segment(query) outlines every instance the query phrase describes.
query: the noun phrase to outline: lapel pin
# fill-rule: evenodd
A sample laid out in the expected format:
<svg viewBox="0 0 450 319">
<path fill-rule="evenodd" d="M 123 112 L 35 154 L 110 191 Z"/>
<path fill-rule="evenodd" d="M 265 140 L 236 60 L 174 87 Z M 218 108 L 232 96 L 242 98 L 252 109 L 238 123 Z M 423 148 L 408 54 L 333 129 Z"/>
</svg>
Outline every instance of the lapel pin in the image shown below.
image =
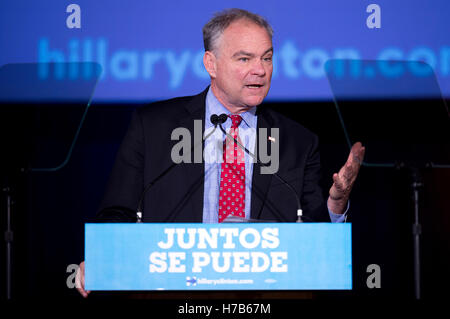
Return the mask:
<svg viewBox="0 0 450 319">
<path fill-rule="evenodd" d="M 270 141 L 274 143 L 276 142 L 276 139 L 273 137 L 269 136 L 268 139 Z"/>
</svg>

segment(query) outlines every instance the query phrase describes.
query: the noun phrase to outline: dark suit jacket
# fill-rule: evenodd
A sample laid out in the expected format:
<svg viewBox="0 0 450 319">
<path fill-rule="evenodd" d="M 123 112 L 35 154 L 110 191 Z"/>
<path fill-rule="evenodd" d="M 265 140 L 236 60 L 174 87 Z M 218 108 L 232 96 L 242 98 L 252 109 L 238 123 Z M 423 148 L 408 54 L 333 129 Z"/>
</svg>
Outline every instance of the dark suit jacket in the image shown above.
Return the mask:
<svg viewBox="0 0 450 319">
<path fill-rule="evenodd" d="M 126 215 L 134 219 L 138 201 L 145 186 L 172 164 L 171 155 L 172 147 L 180 141 L 171 141 L 171 134 L 174 129 L 181 127 L 189 129 L 193 139 L 194 119 L 201 119 L 204 127 L 205 105 L 207 90 L 198 95 L 177 98 L 160 102 L 135 110 L 128 131 L 119 149 L 102 204 L 98 215 L 100 219 L 108 221 L 125 221 L 122 217 Z M 258 106 L 257 113 L 258 117 L 257 128 L 279 128 L 279 146 L 280 158 L 278 174 L 290 183 L 300 197 L 305 221 L 329 222 L 330 219 L 319 183 L 320 173 L 320 161 L 317 136 L 299 124 L 263 106 Z M 202 222 L 204 187 L 204 163 L 182 163 L 175 167 L 149 189 L 144 197 L 143 222 Z M 253 171 L 251 205 L 251 218 L 273 220 L 284 222 L 295 222 L 297 218 L 296 213 L 297 207 L 295 198 L 290 190 L 274 176 L 269 174 L 261 174 L 259 164 L 255 163 Z M 267 140 L 269 152 L 271 142 Z"/>
</svg>

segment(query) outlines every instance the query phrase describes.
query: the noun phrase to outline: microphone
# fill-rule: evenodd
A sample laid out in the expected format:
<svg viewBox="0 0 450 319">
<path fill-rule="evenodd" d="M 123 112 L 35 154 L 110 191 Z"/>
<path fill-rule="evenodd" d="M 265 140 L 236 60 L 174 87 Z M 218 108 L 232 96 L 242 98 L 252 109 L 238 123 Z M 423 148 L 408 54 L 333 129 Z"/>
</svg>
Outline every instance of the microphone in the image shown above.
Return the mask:
<svg viewBox="0 0 450 319">
<path fill-rule="evenodd" d="M 213 114 L 212 116 L 211 114 L 210 120 L 212 124 L 216 127 L 217 127 L 219 120 L 219 116 L 215 114 Z"/>
<path fill-rule="evenodd" d="M 172 163 L 168 168 L 146 185 L 146 186 L 142 192 L 139 200 L 136 212 L 137 219 L 136 223 L 141 223 L 143 214 L 142 210 L 142 206 L 145 195 L 149 189 L 170 171 L 180 163 Z M 207 135 L 202 138 L 202 142 L 208 138 L 214 133 L 217 128 L 217 126 L 223 124 L 227 120 L 227 116 L 224 114 L 220 115 L 213 114 L 210 118 L 211 123 L 214 125 L 214 129 Z M 190 148 L 189 156 L 193 151 L 201 143 L 197 143 Z M 225 116 L 225 118 L 222 116 L 223 115 Z"/>
<path fill-rule="evenodd" d="M 225 123 L 227 119 L 228 118 L 226 114 L 222 114 L 219 116 L 215 114 L 213 114 L 210 119 L 212 124 L 215 126 L 216 129 L 217 125 L 220 125 Z"/>
<path fill-rule="evenodd" d="M 260 165 L 263 166 L 267 166 L 267 164 L 262 163 L 259 159 L 236 139 L 225 131 L 222 126 L 223 123 L 227 120 L 228 116 L 226 114 L 222 114 L 218 117 L 220 120 L 218 124 L 220 129 L 226 136 L 235 141 L 236 144 L 250 156 Z M 297 221 L 295 222 L 303 222 L 302 217 L 303 216 L 299 197 L 298 196 L 293 187 L 280 176 L 276 173 L 273 174 L 292 192 L 295 197 L 297 204 Z"/>
</svg>

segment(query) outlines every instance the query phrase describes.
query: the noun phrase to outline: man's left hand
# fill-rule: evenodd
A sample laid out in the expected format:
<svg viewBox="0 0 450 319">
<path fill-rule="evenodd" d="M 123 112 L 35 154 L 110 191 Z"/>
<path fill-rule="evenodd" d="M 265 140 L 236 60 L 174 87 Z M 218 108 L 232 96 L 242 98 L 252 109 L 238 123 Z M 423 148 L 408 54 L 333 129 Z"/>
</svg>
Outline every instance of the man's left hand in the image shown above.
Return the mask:
<svg viewBox="0 0 450 319">
<path fill-rule="evenodd" d="M 359 141 L 353 145 L 348 158 L 345 164 L 338 173 L 333 174 L 333 184 L 329 192 L 328 207 L 333 213 L 338 214 L 344 213 L 353 185 L 356 179 L 362 162 L 364 157 L 365 149 Z"/>
</svg>

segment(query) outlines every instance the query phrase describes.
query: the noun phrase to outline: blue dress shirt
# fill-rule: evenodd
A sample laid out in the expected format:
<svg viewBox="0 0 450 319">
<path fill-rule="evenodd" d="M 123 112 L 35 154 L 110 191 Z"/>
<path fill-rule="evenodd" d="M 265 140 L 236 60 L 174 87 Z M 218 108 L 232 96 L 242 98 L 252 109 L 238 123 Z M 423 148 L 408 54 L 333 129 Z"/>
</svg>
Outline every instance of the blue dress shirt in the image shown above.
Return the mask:
<svg viewBox="0 0 450 319">
<path fill-rule="evenodd" d="M 205 169 L 204 192 L 203 219 L 203 223 L 218 223 L 219 199 L 220 178 L 221 166 L 223 155 L 223 143 L 225 136 L 220 129 L 216 129 L 214 133 L 205 140 L 204 153 Z M 257 123 L 256 106 L 248 111 L 240 114 L 243 119 L 239 127 L 239 135 L 241 139 L 241 143 L 254 154 L 256 138 Z M 231 114 L 217 99 L 210 88 L 207 94 L 206 100 L 205 121 L 205 137 L 215 128 L 209 120 L 212 114 Z M 251 206 L 251 197 L 253 166 L 253 160 L 248 154 L 244 152 L 245 156 L 245 218 L 250 218 Z M 348 205 L 345 214 L 335 214 L 329 210 L 330 217 L 332 222 L 341 222 L 345 221 Z M 223 125 L 224 129 L 228 132 L 231 126 L 231 120 L 229 117 Z"/>
</svg>

